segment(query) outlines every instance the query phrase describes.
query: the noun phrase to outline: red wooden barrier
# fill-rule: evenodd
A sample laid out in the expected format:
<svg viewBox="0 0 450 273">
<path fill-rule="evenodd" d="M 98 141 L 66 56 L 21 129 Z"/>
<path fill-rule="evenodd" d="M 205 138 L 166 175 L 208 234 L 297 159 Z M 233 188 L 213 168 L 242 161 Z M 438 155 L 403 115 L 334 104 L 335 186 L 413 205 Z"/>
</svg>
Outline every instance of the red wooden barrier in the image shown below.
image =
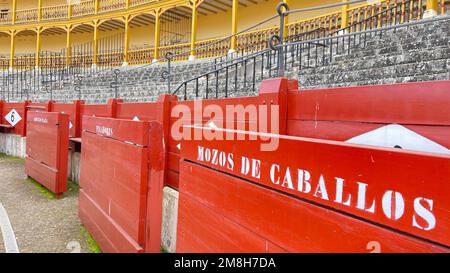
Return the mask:
<svg viewBox="0 0 450 273">
<path fill-rule="evenodd" d="M 42 103 L 30 102 L 26 107 L 28 111 L 49 112 L 53 109 L 52 108 L 53 104 L 54 106 L 54 102 L 52 101 L 47 101 L 49 102 Z"/>
<path fill-rule="evenodd" d="M 43 112 L 32 112 L 28 112 L 27 129 L 28 133 L 26 150 L 25 173 L 56 194 L 63 194 L 67 189 L 67 183 L 68 141 L 69 141 L 68 130 L 69 118 L 67 114 Z"/>
<path fill-rule="evenodd" d="M 395 149 L 373 148 L 330 141 L 284 136 L 275 137 L 279 142 L 279 148 L 273 152 L 260 152 L 261 140 L 248 140 L 251 133 L 242 132 L 247 141 L 226 140 L 220 141 L 183 140 L 181 151 L 180 191 L 177 245 L 177 251 L 184 252 L 259 251 L 320 252 L 368 252 L 367 245 L 379 245 L 382 252 L 450 252 L 450 202 L 447 197 L 450 187 L 447 182 L 450 175 L 450 156 L 444 155 L 410 152 Z"/>
<path fill-rule="evenodd" d="M 87 117 L 83 118 L 84 129 L 82 137 L 83 141 L 81 162 L 79 214 L 82 221 L 105 252 L 143 252 L 144 248 L 146 201 L 148 170 L 146 165 L 148 161 L 148 139 L 149 123 Z"/>
<path fill-rule="evenodd" d="M 126 106 L 119 103 L 118 112 L 124 111 L 123 107 L 139 106 L 145 112 L 155 113 L 152 117 L 148 116 L 141 116 L 142 119 L 153 118 L 153 121 L 137 121 L 121 119 L 101 118 L 83 116 L 83 139 L 81 163 L 79 214 L 83 223 L 92 234 L 105 252 L 160 252 L 160 246 L 162 215 L 162 194 L 166 173 L 166 151 L 164 145 L 168 138 L 168 127 L 169 101 L 172 96 L 161 96 L 158 102 L 146 105 L 131 104 Z M 153 109 L 148 109 L 150 105 Z"/>
<path fill-rule="evenodd" d="M 201 100 L 191 101 L 171 101 L 171 111 L 170 128 L 172 129 L 175 124 L 180 122 L 185 125 L 203 124 L 205 125 L 212 120 L 217 127 L 222 128 L 228 128 L 252 131 L 258 131 L 258 116 L 252 116 L 247 113 L 245 115 L 235 114 L 232 121 L 211 116 L 203 111 L 209 107 L 213 107 L 225 114 L 227 111 L 227 107 L 237 107 L 242 106 L 242 108 L 251 107 L 268 106 L 268 116 L 271 115 L 270 105 L 278 105 L 279 109 L 278 122 L 280 126 L 277 133 L 286 134 L 286 121 L 287 109 L 286 107 L 288 90 L 294 90 L 298 89 L 297 81 L 293 81 L 283 78 L 275 78 L 277 79 L 264 80 L 262 83 L 259 96 L 222 99 L 215 99 L 200 101 Z M 169 162 L 168 167 L 168 179 L 167 184 L 178 190 L 179 162 L 180 141 L 175 140 L 172 134 L 169 140 L 168 155 Z M 266 129 L 270 130 L 270 126 Z"/>
<path fill-rule="evenodd" d="M 26 136 L 26 127 L 27 111 L 26 107 L 31 102 L 27 101 L 17 103 L 3 102 L 1 109 L 1 118 L 0 127 L 5 133 L 16 134 L 22 136 Z"/>
<path fill-rule="evenodd" d="M 69 137 L 72 138 L 80 138 L 81 136 L 81 108 L 84 102 L 82 101 L 77 100 L 72 103 L 54 103 L 51 108 L 52 113 L 53 112 L 58 112 L 63 113 L 69 115 Z"/>
<path fill-rule="evenodd" d="M 450 154 L 450 106 L 450 97 L 448 93 L 450 86 L 450 81 L 427 82 L 338 88 L 298 91 L 289 91 L 288 98 L 287 134 L 297 136 L 344 141 L 352 143 L 369 144 L 377 146 L 392 147 L 396 146 L 405 149 L 443 153 Z"/>
</svg>

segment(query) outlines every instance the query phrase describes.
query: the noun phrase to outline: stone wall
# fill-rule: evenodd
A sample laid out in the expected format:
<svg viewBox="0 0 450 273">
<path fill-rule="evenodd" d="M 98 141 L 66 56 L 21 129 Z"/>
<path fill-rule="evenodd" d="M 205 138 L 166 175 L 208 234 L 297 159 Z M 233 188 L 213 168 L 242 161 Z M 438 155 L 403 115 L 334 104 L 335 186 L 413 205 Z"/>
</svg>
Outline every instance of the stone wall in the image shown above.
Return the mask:
<svg viewBox="0 0 450 273">
<path fill-rule="evenodd" d="M 441 80 L 450 80 L 450 19 L 440 22 L 424 24 L 384 32 L 381 37 L 376 36 L 367 41 L 366 46 L 362 45 L 352 50 L 350 54 L 335 55 L 332 62 L 327 65 L 313 68 L 292 71 L 287 75 L 299 79 L 299 87 L 306 89 L 384 84 Z"/>
<path fill-rule="evenodd" d="M 2 153 L 10 156 L 22 158 L 25 158 L 26 152 L 26 138 L 18 135 L 0 133 L 0 153 Z"/>
</svg>

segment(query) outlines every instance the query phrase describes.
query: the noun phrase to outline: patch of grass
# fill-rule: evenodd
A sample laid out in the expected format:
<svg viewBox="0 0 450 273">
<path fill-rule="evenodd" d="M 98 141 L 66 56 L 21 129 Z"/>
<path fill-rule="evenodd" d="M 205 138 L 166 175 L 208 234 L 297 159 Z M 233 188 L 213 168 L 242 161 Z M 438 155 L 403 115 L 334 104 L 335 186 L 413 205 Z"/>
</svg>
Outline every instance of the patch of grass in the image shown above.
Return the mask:
<svg viewBox="0 0 450 273">
<path fill-rule="evenodd" d="M 57 199 L 56 196 L 56 194 L 52 192 L 43 186 L 33 179 L 29 177 L 25 180 L 33 184 L 41 193 L 42 194 L 49 199 Z"/>
<path fill-rule="evenodd" d="M 21 158 L 8 155 L 4 154 L 5 153 L 0 153 L 0 159 L 4 159 L 6 160 L 13 161 L 21 163 L 24 163 L 25 161 L 25 159 Z"/>
<path fill-rule="evenodd" d="M 102 253 L 102 251 L 100 247 L 97 243 L 92 236 L 83 225 L 80 225 L 80 230 L 81 234 L 85 237 L 87 242 L 89 246 L 89 250 L 93 253 Z"/>
<path fill-rule="evenodd" d="M 67 183 L 67 192 L 65 193 L 64 194 L 65 197 L 73 196 L 77 196 L 80 188 L 78 184 L 70 180 L 68 180 Z"/>
<path fill-rule="evenodd" d="M 29 176 L 26 180 L 27 181 L 33 184 L 43 195 L 52 200 L 57 198 L 56 194 L 52 192 L 46 188 L 38 182 Z M 67 184 L 68 182 L 67 188 L 67 192 L 64 193 L 63 198 L 68 197 L 74 195 L 78 195 L 79 189 L 79 185 L 76 183 L 68 179 Z"/>
</svg>

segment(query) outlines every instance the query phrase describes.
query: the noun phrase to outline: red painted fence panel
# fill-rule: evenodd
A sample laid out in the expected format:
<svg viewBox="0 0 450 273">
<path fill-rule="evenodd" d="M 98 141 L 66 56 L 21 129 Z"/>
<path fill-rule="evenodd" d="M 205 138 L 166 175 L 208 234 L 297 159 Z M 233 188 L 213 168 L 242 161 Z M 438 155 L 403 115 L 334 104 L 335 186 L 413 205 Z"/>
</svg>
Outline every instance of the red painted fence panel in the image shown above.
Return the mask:
<svg viewBox="0 0 450 273">
<path fill-rule="evenodd" d="M 270 152 L 261 151 L 262 140 L 249 140 L 249 136 L 256 134 L 242 132 L 247 141 L 228 140 L 214 141 L 191 140 L 182 142 L 181 154 L 183 161 L 180 171 L 180 204 L 177 246 L 177 251 L 248 251 L 237 242 L 248 233 L 254 232 L 251 242 L 261 245 L 261 239 L 287 251 L 298 252 L 365 252 L 367 244 L 373 241 L 381 246 L 381 251 L 392 252 L 450 252 L 450 202 L 447 197 L 450 189 L 447 182 L 450 175 L 450 156 L 354 145 L 337 142 L 285 136 L 272 136 L 269 140 L 279 144 L 275 150 Z M 229 234 L 220 239 L 209 232 L 199 231 L 211 229 L 217 234 Z M 200 210 L 197 219 L 190 214 L 192 210 Z M 234 226 L 235 232 L 224 227 Z M 270 252 L 270 248 L 258 250 Z"/>
<path fill-rule="evenodd" d="M 161 124 L 157 122 L 147 122 L 106 118 L 99 118 L 84 116 L 83 121 L 83 139 L 81 163 L 79 214 L 81 220 L 105 252 L 160 252 L 160 242 L 162 206 L 162 191 L 164 184 L 165 157 L 162 140 L 163 136 L 163 130 Z"/>
<path fill-rule="evenodd" d="M 53 112 L 58 112 L 63 113 L 69 115 L 69 137 L 72 138 L 80 138 L 81 136 L 81 109 L 83 102 L 84 101 L 82 101 L 77 100 L 72 103 L 54 103 L 51 108 L 52 113 Z"/>
<path fill-rule="evenodd" d="M 26 150 L 25 173 L 56 194 L 63 194 L 67 189 L 67 180 L 68 144 L 69 138 L 68 133 L 69 123 L 69 119 L 68 115 L 60 113 L 40 112 L 33 112 L 28 112 L 27 129 L 28 132 Z"/>
<path fill-rule="evenodd" d="M 450 86 L 450 81 L 435 81 L 431 82 L 409 83 L 386 85 L 350 87 L 325 89 L 292 91 L 288 92 L 288 102 L 287 131 L 288 135 L 334 140 L 385 147 L 397 147 L 405 149 L 423 151 L 431 151 L 439 153 L 450 154 L 450 97 L 448 93 Z"/>
</svg>

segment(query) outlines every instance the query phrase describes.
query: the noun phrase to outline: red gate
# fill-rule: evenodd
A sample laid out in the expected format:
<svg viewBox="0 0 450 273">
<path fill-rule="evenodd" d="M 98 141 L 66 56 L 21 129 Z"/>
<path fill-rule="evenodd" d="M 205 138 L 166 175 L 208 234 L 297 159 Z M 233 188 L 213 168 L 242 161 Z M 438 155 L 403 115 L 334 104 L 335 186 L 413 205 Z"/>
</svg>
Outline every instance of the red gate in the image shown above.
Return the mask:
<svg viewBox="0 0 450 273">
<path fill-rule="evenodd" d="M 67 173 L 69 130 L 69 119 L 68 115 L 60 113 L 42 112 L 28 112 L 27 125 L 27 137 L 26 154 L 25 173 L 53 192 L 59 195 L 63 193 L 67 190 Z"/>
<path fill-rule="evenodd" d="M 79 209 L 79 215 L 81 220 L 105 252 L 159 252 L 162 215 L 162 193 L 164 180 L 165 158 L 162 140 L 163 132 L 161 123 L 155 121 L 147 122 L 106 118 L 99 118 L 84 116 L 83 121 L 83 138 L 81 165 Z"/>
<path fill-rule="evenodd" d="M 246 141 L 228 140 L 213 141 L 191 140 L 181 142 L 180 191 L 177 245 L 177 252 L 276 252 L 280 251 L 297 252 L 368 252 L 372 250 L 384 252 L 450 252 L 450 207 L 448 178 L 450 174 L 450 156 L 362 146 L 331 141 L 295 137 L 267 135 L 256 133 L 229 131 L 236 140 L 238 135 L 245 137 Z M 274 152 L 260 152 L 261 144 L 275 139 L 280 144 Z M 258 140 L 249 140 L 251 135 L 258 136 Z"/>
</svg>

